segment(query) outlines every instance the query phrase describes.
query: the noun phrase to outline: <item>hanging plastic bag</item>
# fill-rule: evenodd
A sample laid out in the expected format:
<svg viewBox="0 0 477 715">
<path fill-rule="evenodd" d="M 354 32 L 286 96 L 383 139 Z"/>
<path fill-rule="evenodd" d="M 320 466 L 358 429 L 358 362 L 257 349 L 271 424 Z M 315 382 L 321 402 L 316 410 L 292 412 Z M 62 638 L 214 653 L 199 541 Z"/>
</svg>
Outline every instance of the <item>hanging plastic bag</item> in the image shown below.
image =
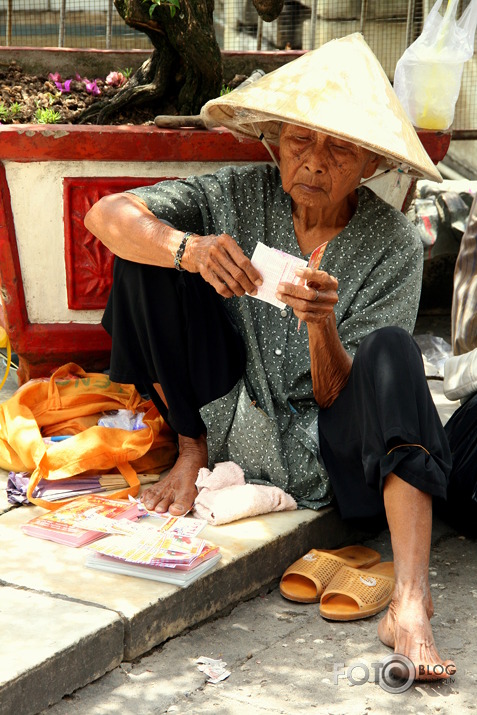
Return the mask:
<svg viewBox="0 0 477 715">
<path fill-rule="evenodd" d="M 426 18 L 421 35 L 405 51 L 396 66 L 394 81 L 394 89 L 414 126 L 425 129 L 440 130 L 448 129 L 453 122 L 456 103 L 459 95 L 464 63 L 472 57 L 474 52 L 474 39 L 477 22 L 477 0 L 472 0 L 460 18 L 456 21 L 456 14 L 459 0 L 448 0 L 444 16 L 439 13 L 443 0 L 437 0 Z"/>
</svg>

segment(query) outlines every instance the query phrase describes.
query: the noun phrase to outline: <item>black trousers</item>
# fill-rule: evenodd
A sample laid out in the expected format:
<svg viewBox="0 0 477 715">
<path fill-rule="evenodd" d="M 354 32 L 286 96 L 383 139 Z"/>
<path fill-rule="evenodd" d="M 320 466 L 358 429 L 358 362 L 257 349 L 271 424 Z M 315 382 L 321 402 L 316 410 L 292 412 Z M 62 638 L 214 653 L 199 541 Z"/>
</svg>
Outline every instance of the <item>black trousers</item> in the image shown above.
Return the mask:
<svg viewBox="0 0 477 715">
<path fill-rule="evenodd" d="M 113 287 L 103 319 L 103 326 L 112 335 L 111 380 L 136 384 L 139 389 L 149 393 L 172 428 L 183 436 L 198 437 L 206 429 L 199 415 L 200 407 L 229 392 L 243 373 L 245 364 L 245 348 L 242 340 L 215 290 L 198 275 L 134 263 L 115 258 Z M 319 423 L 321 452 L 343 518 L 376 516 L 383 513 L 382 489 L 384 479 L 391 470 L 420 490 L 444 497 L 450 465 L 450 455 L 446 438 L 427 386 L 419 348 L 406 332 L 398 328 L 385 328 L 370 335 L 364 340 L 355 357 L 348 383 L 330 408 L 320 410 Z M 160 382 L 168 405 L 167 409 L 151 385 Z M 418 444 L 424 447 L 401 447 L 402 444 Z"/>
<path fill-rule="evenodd" d="M 451 467 L 451 456 L 446 436 L 428 388 L 419 347 L 407 332 L 397 327 L 388 327 L 373 332 L 363 340 L 355 356 L 348 382 L 330 408 L 320 410 L 319 420 L 320 448 L 342 518 L 377 517 L 384 514 L 383 489 L 386 476 L 392 472 L 419 490 L 444 498 Z"/>
<path fill-rule="evenodd" d="M 112 337 L 110 376 L 113 381 L 135 384 L 140 392 L 147 392 L 171 427 L 180 435 L 196 438 L 206 431 L 199 412 L 200 407 L 228 393 L 236 383 L 244 371 L 246 354 L 243 341 L 225 309 L 216 291 L 197 274 L 139 264 L 116 258 L 114 264 L 113 285 L 102 321 L 103 326 Z M 168 406 L 166 407 L 153 387 L 153 383 L 160 383 Z"/>
</svg>

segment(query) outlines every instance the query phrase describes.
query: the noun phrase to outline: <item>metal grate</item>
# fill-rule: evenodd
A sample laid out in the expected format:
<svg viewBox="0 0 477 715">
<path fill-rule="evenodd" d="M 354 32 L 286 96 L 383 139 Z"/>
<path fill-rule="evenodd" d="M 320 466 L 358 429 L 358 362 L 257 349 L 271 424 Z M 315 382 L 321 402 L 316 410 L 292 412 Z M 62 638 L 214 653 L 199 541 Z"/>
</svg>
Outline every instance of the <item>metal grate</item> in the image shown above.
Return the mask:
<svg viewBox="0 0 477 715">
<path fill-rule="evenodd" d="M 7 46 L 84 48 L 105 49 L 147 49 L 152 46 L 146 35 L 128 27 L 114 8 L 112 0 L 0 0 L 0 41 Z"/>
<path fill-rule="evenodd" d="M 240 51 L 302 49 L 313 49 L 332 39 L 360 31 L 380 61 L 391 80 L 398 60 L 406 48 L 421 32 L 423 20 L 435 0 L 286 0 L 279 18 L 271 23 L 264 22 L 259 18 L 251 0 L 215 0 L 215 25 L 218 42 L 222 49 Z M 7 46 L 88 48 L 125 50 L 130 49 L 149 49 L 151 45 L 147 36 L 128 27 L 116 12 L 112 0 L 0 0 L 0 42 Z M 474 90 L 477 80 L 477 57 L 465 64 L 460 98 L 457 107 L 453 130 L 477 129 L 477 100 Z M 471 0 L 461 0 L 458 15 L 466 8 Z"/>
</svg>

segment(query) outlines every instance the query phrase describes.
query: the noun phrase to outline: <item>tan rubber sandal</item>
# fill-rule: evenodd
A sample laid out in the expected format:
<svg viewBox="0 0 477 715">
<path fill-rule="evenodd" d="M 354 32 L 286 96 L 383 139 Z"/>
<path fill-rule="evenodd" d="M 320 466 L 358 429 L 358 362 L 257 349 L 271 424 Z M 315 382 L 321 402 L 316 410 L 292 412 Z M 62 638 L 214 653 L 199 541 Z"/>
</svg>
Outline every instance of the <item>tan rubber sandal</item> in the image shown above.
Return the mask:
<svg viewBox="0 0 477 715">
<path fill-rule="evenodd" d="M 337 572 L 344 566 L 348 566 L 352 568 L 365 568 L 377 564 L 380 560 L 380 554 L 375 550 L 362 546 L 350 546 L 335 550 L 319 550 L 313 549 L 295 562 L 284 572 L 280 584 L 280 593 L 289 600 L 304 603 L 315 603 L 319 602 L 323 592 Z"/>
<path fill-rule="evenodd" d="M 386 608 L 391 601 L 395 583 L 393 562 L 382 562 L 368 569 L 354 569 L 345 566 L 336 574 L 322 595 L 320 607 L 320 614 L 326 619 L 338 621 L 350 621 L 373 616 Z"/>
</svg>

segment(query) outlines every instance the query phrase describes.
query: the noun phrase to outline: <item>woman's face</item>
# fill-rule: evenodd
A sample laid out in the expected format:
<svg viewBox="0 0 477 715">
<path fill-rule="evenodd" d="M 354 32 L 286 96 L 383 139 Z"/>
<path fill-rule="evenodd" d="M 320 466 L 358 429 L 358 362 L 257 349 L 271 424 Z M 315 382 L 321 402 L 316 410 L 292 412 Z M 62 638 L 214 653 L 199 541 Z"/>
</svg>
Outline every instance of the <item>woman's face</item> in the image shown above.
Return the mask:
<svg viewBox="0 0 477 715">
<path fill-rule="evenodd" d="M 380 157 L 352 143 L 295 125 L 285 123 L 282 128 L 280 139 L 280 170 L 283 187 L 297 205 L 311 208 L 324 209 L 340 205 L 347 196 L 353 193 L 362 178 L 368 178 L 373 175 L 380 161 Z"/>
</svg>

